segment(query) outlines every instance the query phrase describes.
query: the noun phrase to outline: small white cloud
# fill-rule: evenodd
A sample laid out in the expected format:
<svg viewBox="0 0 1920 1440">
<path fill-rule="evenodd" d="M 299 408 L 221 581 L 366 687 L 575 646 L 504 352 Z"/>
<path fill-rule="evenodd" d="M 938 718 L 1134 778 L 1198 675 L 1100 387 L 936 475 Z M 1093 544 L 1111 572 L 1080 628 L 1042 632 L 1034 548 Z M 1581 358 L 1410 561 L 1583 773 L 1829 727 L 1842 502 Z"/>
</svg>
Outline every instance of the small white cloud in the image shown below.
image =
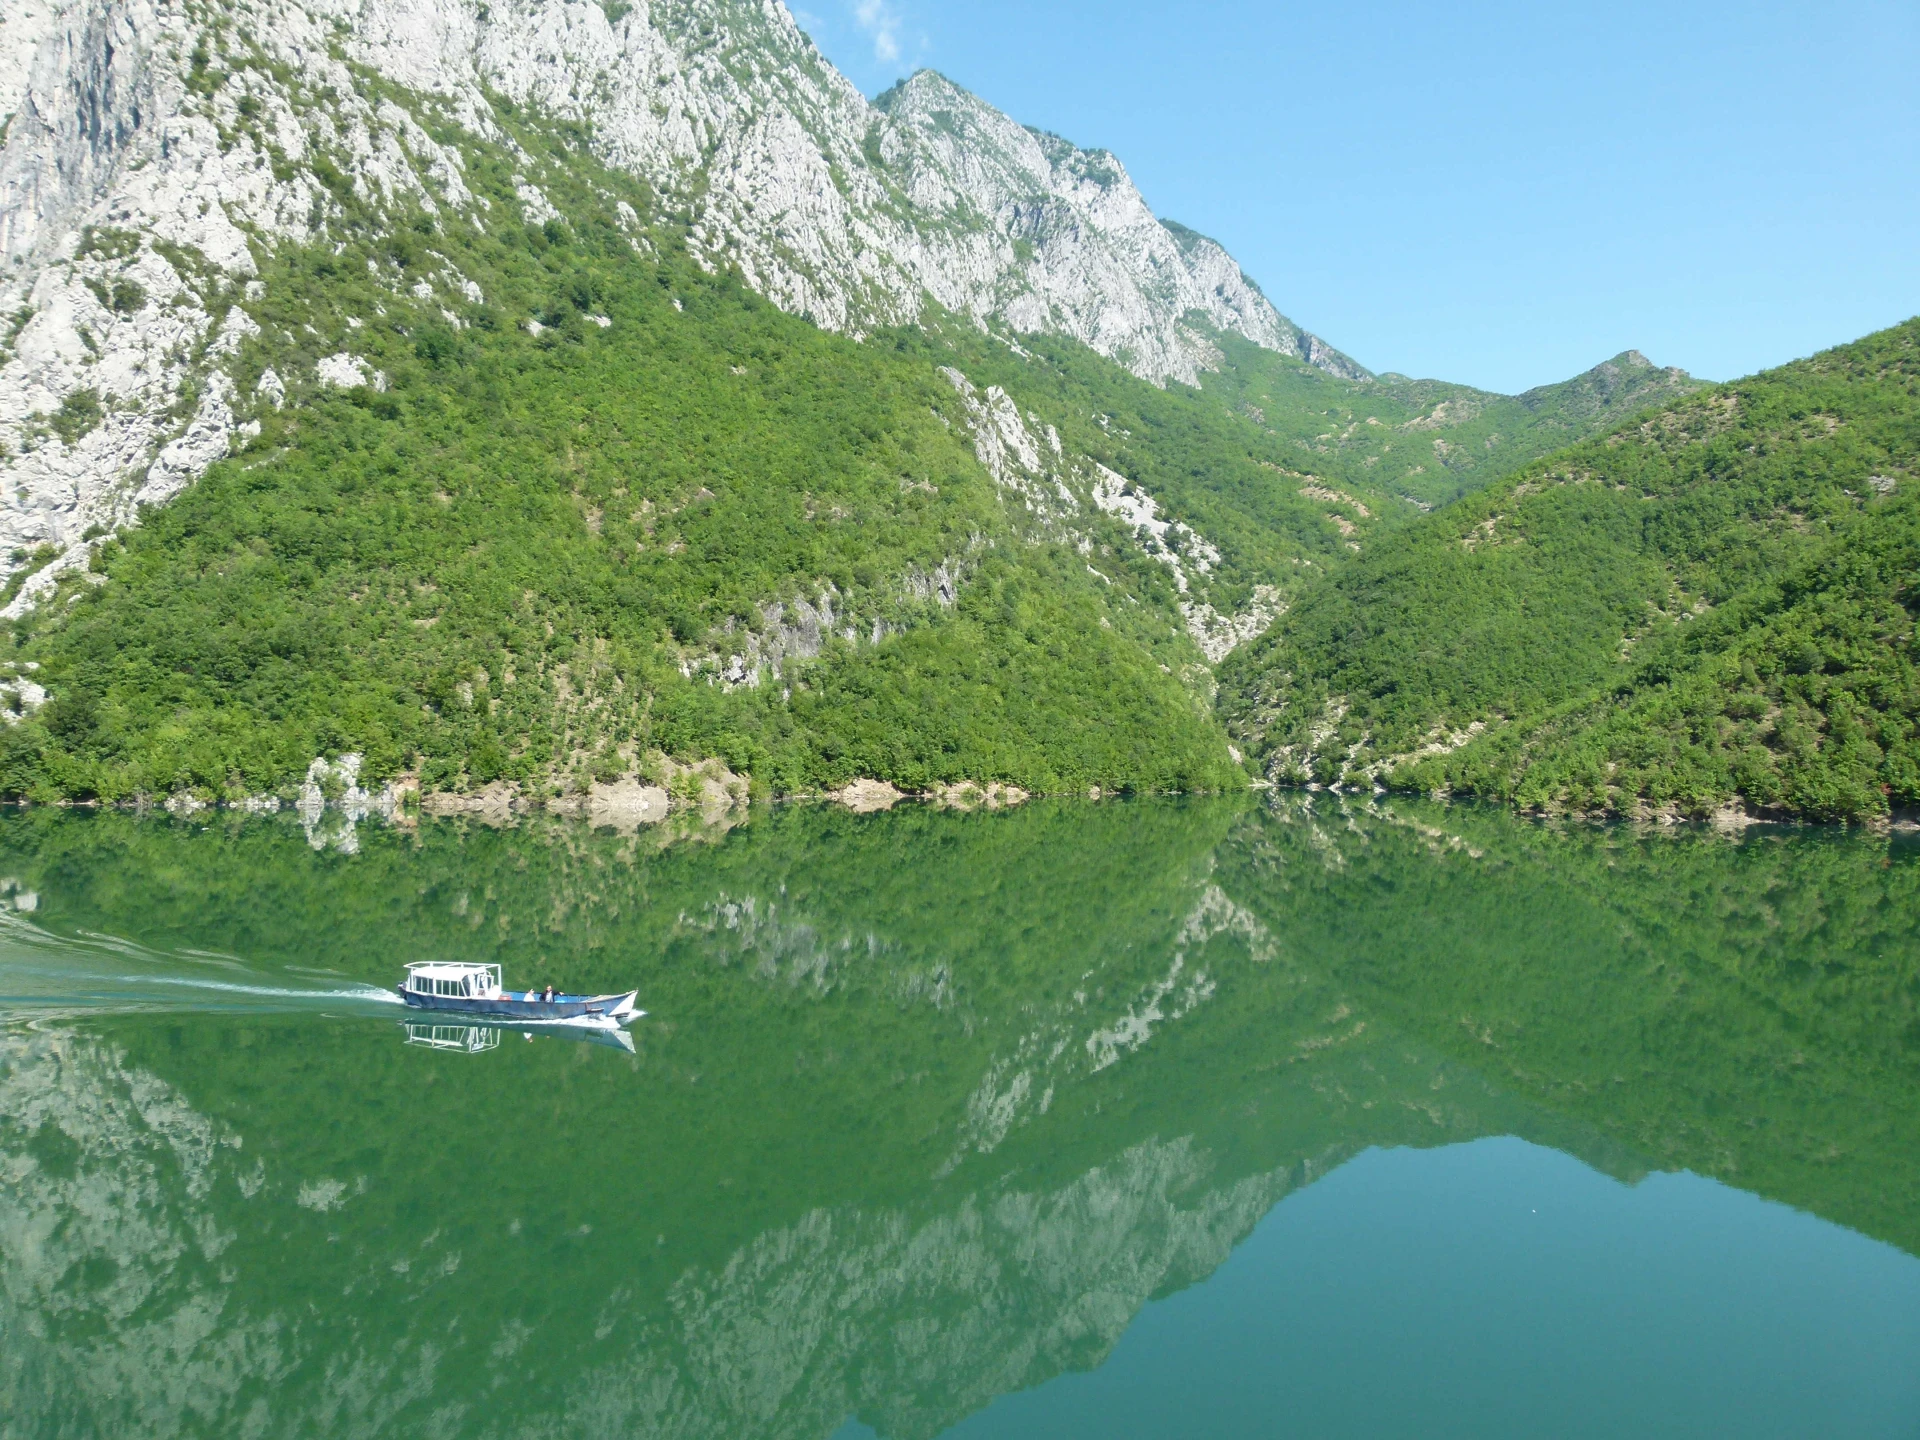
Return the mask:
<svg viewBox="0 0 1920 1440">
<path fill-rule="evenodd" d="M 854 0 L 853 11 L 856 24 L 872 41 L 875 59 L 880 62 L 889 64 L 897 62 L 901 56 L 900 32 L 901 22 L 900 16 L 886 0 Z"/>
</svg>

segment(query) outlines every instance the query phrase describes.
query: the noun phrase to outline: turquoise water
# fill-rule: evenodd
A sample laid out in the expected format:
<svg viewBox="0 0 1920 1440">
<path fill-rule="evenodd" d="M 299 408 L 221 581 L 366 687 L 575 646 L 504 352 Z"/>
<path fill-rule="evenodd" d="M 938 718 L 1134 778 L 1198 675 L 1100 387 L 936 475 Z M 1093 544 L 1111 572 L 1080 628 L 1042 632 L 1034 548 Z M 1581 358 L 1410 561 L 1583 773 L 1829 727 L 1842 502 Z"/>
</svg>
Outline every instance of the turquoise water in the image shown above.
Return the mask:
<svg viewBox="0 0 1920 1440">
<path fill-rule="evenodd" d="M 1902 838 L 1809 829 L 1713 833 L 1545 826 L 1491 811 L 1283 796 L 1271 801 L 1044 803 L 997 815 L 775 807 L 670 836 L 434 822 L 398 829 L 10 812 L 0 822 L 0 1435 L 921 1436 L 1920 1434 L 1920 848 Z M 632 1050 L 458 1027 L 409 1030 L 386 990 L 413 958 L 500 962 L 510 983 L 643 991 Z"/>
</svg>

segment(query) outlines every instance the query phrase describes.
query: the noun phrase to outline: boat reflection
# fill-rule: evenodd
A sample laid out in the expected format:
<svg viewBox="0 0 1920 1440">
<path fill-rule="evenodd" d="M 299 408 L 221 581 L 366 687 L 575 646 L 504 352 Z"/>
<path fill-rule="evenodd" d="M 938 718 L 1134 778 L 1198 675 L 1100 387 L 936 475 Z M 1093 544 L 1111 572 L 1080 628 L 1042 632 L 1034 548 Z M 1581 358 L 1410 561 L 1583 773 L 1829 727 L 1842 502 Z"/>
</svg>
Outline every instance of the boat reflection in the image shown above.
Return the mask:
<svg viewBox="0 0 1920 1440">
<path fill-rule="evenodd" d="M 403 1026 L 406 1036 L 406 1043 L 420 1045 L 431 1049 L 475 1053 L 497 1048 L 501 1038 L 497 1028 L 474 1025 L 452 1025 L 408 1023 Z"/>
<path fill-rule="evenodd" d="M 438 1050 L 474 1054 L 498 1048 L 505 1031 L 519 1032 L 530 1041 L 538 1036 L 564 1039 L 611 1047 L 634 1053 L 634 1043 L 625 1029 L 616 1024 L 567 1024 L 554 1022 L 438 1024 L 409 1021 L 402 1024 L 407 1044 Z"/>
</svg>

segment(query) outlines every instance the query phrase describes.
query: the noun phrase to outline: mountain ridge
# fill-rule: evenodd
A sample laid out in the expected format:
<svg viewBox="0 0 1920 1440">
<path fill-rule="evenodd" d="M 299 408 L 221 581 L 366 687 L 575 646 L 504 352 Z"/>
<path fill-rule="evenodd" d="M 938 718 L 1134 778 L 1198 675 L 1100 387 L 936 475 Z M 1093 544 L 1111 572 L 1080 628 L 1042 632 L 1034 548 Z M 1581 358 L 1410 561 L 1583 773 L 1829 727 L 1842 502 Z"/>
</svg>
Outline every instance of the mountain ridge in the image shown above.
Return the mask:
<svg viewBox="0 0 1920 1440">
<path fill-rule="evenodd" d="M 1573 378 L 1509 396 L 1451 382 L 1386 374 L 1358 380 L 1304 368 L 1286 356 L 1263 352 L 1234 337 L 1221 337 L 1222 363 L 1200 380 L 1200 388 L 1289 443 L 1299 454 L 1299 464 L 1347 487 L 1368 487 L 1427 511 L 1548 452 L 1610 427 L 1625 416 L 1691 393 L 1704 384 L 1676 367 L 1657 367 L 1637 351 L 1623 352 Z"/>
<path fill-rule="evenodd" d="M 1912 575 L 1920 559 L 1913 476 L 1920 465 L 1920 319 L 1692 396 L 1542 459 L 1392 536 L 1317 587 L 1221 677 L 1230 727 L 1277 779 L 1480 793 L 1546 810 L 1704 815 L 1717 810 L 1857 820 L 1920 804 L 1920 704 Z"/>
<path fill-rule="evenodd" d="M 1215 670 L 1313 583 L 1432 501 L 1372 464 L 1400 445 L 1445 499 L 1610 418 L 1541 391 L 1533 431 L 1481 445 L 1439 381 L 1387 385 L 1290 325 L 1212 240 L 1152 216 L 1115 158 L 1024 128 L 929 70 L 870 105 L 814 51 L 779 4 L 668 0 L 609 16 L 598 5 L 442 0 L 33 1 L 4 19 L 8 128 L 0 156 L 0 406 L 2 694 L 0 793 L 33 798 L 285 798 L 321 757 L 360 753 L 369 787 L 411 771 L 429 791 L 515 784 L 537 799 L 631 772 L 654 754 L 725 761 L 764 790 L 815 792 L 867 775 L 916 789 L 974 779 L 1040 790 L 1218 788 L 1242 773 L 1213 709 Z M 1684 376 L 1619 364 L 1618 406 L 1651 404 Z M 1381 436 L 1378 454 L 1321 433 L 1329 406 L 1362 401 L 1389 418 L 1346 416 L 1347 435 Z M 1284 385 L 1266 415 L 1233 388 L 1248 369 Z"/>
<path fill-rule="evenodd" d="M 206 11 L 171 0 L 28 0 L 1 28 L 0 312 L 12 316 L 0 362 L 0 418 L 52 414 L 75 393 L 105 408 L 111 442 L 22 463 L 24 429 L 0 425 L 7 493 L 26 492 L 0 537 L 11 551 L 52 543 L 70 554 L 80 531 L 130 522 L 138 503 L 162 503 L 227 449 L 241 421 L 222 375 L 247 321 L 195 308 L 186 279 L 201 266 L 253 287 L 265 251 L 333 236 L 342 198 L 473 215 L 455 130 L 501 138 L 491 96 L 548 115 L 609 165 L 642 180 L 657 212 L 678 217 L 690 251 L 707 269 L 731 266 L 779 307 L 856 336 L 939 309 L 1012 334 L 1041 330 L 1070 335 L 1154 381 L 1195 378 L 1218 350 L 1187 318 L 1352 374 L 1360 368 L 1283 318 L 1213 241 L 1178 238 L 1152 215 L 1115 158 L 1037 136 L 929 70 L 872 105 L 832 68 L 776 0 L 658 0 L 612 13 L 595 4 L 460 0 L 243 0 Z M 557 215 L 537 176 L 517 174 L 515 204 L 534 225 Z M 131 249 L 85 262 L 85 235 L 125 230 Z"/>
</svg>

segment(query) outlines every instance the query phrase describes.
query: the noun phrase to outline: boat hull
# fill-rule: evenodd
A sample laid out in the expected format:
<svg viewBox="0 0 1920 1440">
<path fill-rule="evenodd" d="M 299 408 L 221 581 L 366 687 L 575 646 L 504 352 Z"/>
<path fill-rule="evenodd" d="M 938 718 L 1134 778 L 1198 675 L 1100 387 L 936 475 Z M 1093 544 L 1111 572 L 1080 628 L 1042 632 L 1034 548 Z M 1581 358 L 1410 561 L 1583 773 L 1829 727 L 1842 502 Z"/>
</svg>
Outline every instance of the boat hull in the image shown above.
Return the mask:
<svg viewBox="0 0 1920 1440">
<path fill-rule="evenodd" d="M 636 1017 L 637 990 L 618 995 L 581 996 L 557 994 L 553 1000 L 517 998 L 511 992 L 496 1000 L 422 994 L 401 987 L 396 991 L 409 1008 L 422 1011 L 528 1022 L 597 1022 L 620 1021 Z"/>
</svg>

